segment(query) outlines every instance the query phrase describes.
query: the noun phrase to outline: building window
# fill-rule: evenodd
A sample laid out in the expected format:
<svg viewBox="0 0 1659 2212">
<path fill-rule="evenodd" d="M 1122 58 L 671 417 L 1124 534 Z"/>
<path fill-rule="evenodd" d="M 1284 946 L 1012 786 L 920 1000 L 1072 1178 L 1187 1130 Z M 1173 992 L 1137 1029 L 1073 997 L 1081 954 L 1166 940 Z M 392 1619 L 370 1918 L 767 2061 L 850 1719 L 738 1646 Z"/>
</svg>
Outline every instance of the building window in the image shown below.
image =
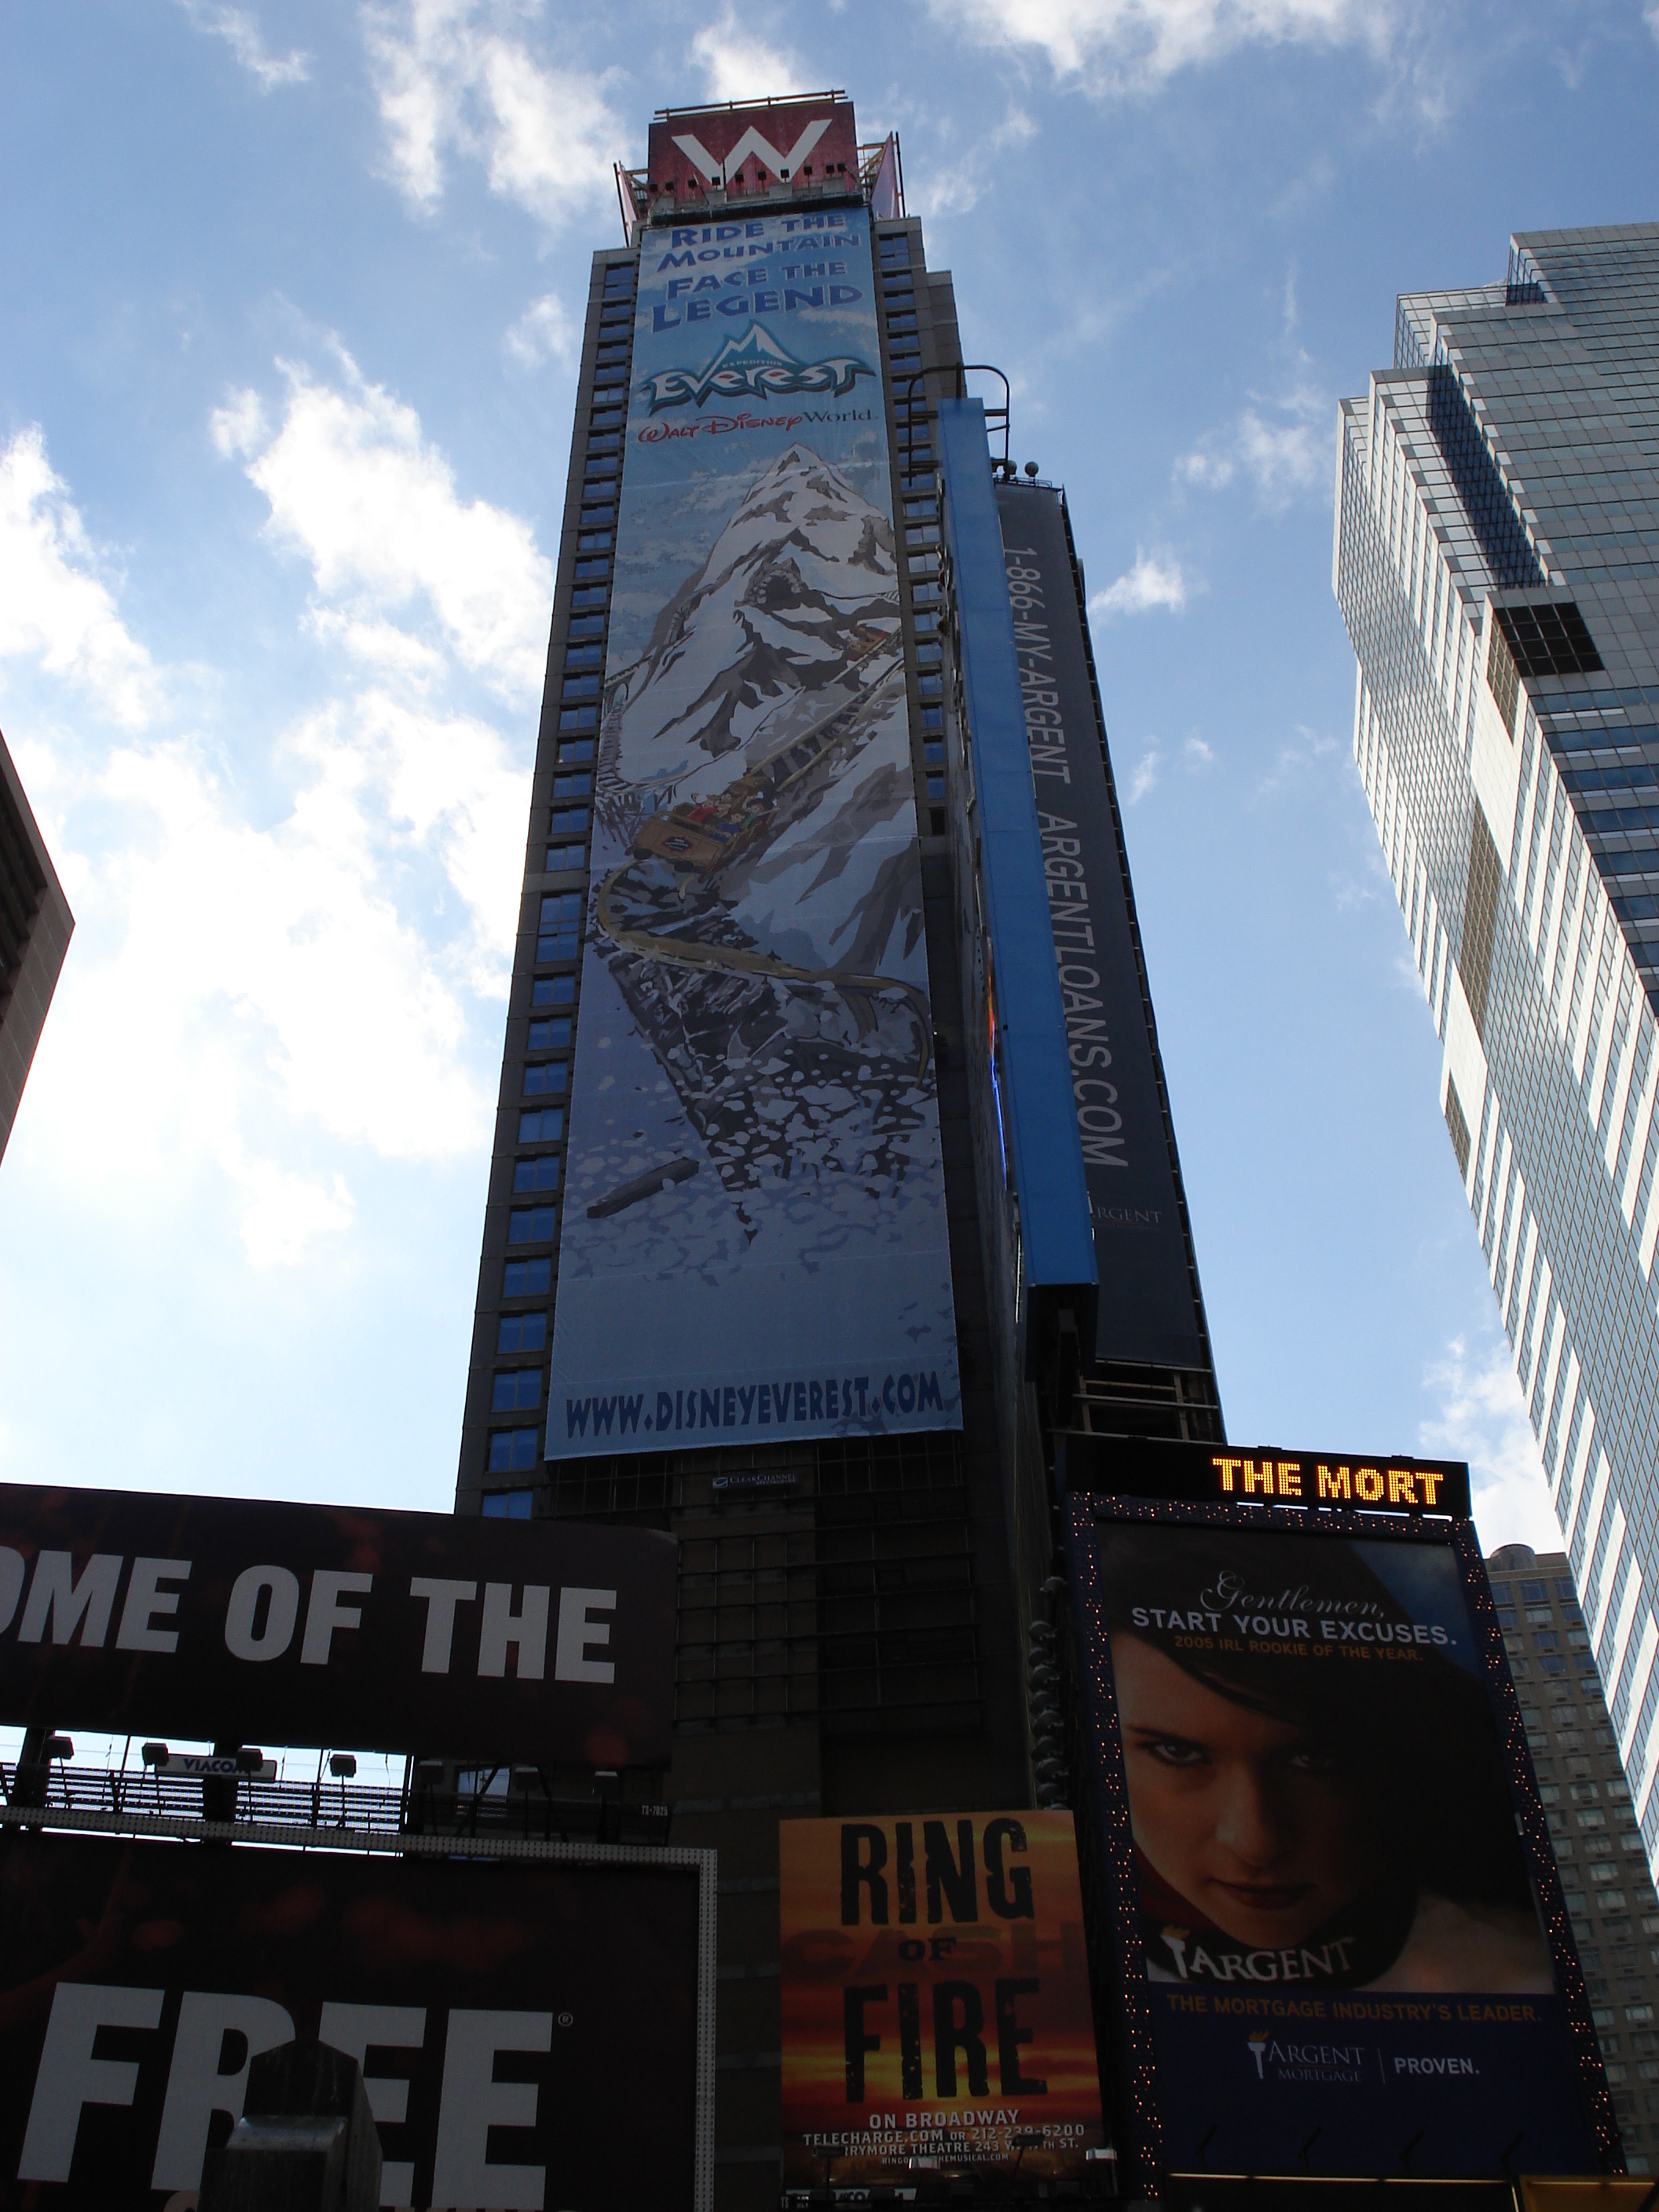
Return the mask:
<svg viewBox="0 0 1659 2212">
<path fill-rule="evenodd" d="M 541 900 L 537 959 L 541 963 L 575 959 L 579 940 L 584 898 L 579 891 L 547 896 Z"/>
<path fill-rule="evenodd" d="M 572 672 L 570 663 L 576 656 L 568 656 L 567 668 L 562 684 L 562 697 L 566 702 L 596 698 L 600 678 L 596 670 Z M 590 652 L 597 654 L 597 648 L 584 648 L 584 654 Z"/>
<path fill-rule="evenodd" d="M 1544 1605 L 1548 1603 L 1547 1584 L 1541 1581 L 1523 1581 L 1519 1586 L 1522 1602 L 1527 1605 Z"/>
<path fill-rule="evenodd" d="M 1497 606 L 1494 616 L 1515 666 L 1526 678 L 1560 677 L 1601 672 L 1604 665 L 1575 603 L 1549 602 Z"/>
<path fill-rule="evenodd" d="M 607 528 L 590 531 L 584 531 L 578 535 L 578 553 L 587 555 L 608 553 L 611 546 L 611 533 Z"/>
<path fill-rule="evenodd" d="M 529 1521 L 532 1516 L 533 1492 L 528 1490 L 487 1492 L 482 1501 L 481 1510 L 483 1516 Z M 491 1472 L 500 1471 L 494 1465 L 492 1458 Z"/>
<path fill-rule="evenodd" d="M 520 1369 L 498 1372 L 494 1376 L 491 1411 L 495 1413 L 534 1410 L 540 1405 L 541 1375 L 538 1369 Z"/>
<path fill-rule="evenodd" d="M 491 1431 L 489 1443 L 489 1470 L 491 1474 L 527 1471 L 535 1468 L 539 1461 L 540 1432 L 536 1427 Z"/>
<path fill-rule="evenodd" d="M 560 1108 L 521 1113 L 519 1124 L 519 1143 L 525 1144 L 559 1142 L 562 1136 L 563 1109 Z"/>
<path fill-rule="evenodd" d="M 927 795 L 930 800 L 943 800 L 945 797 L 945 779 L 942 775 L 929 774 L 927 778 Z"/>
<path fill-rule="evenodd" d="M 597 709 L 594 705 L 572 708 L 562 708 L 559 719 L 559 727 L 561 734 L 592 731 L 596 728 Z M 591 745 L 585 752 L 561 747 L 561 759 L 568 757 L 575 760 L 590 760 L 593 757 Z"/>
<path fill-rule="evenodd" d="M 555 1209 L 550 1206 L 528 1208 L 514 1208 L 509 1212 L 508 1241 L 512 1244 L 551 1242 L 554 1233 Z"/>
<path fill-rule="evenodd" d="M 502 1316 L 498 1323 L 497 1352 L 501 1354 L 538 1352 L 545 1347 L 546 1316 L 544 1313 Z"/>
<path fill-rule="evenodd" d="M 503 1279 L 503 1295 L 504 1298 L 546 1297 L 551 1288 L 551 1259 L 545 1256 L 536 1259 L 506 1262 Z"/>
<path fill-rule="evenodd" d="M 571 622 L 568 634 L 568 639 L 573 642 L 583 639 L 602 638 L 605 628 L 604 616 L 583 616 Z"/>
<path fill-rule="evenodd" d="M 568 1045 L 571 1024 L 568 1016 L 554 1019 L 531 1022 L 528 1030 L 528 1049 L 532 1052 L 555 1050 Z M 554 1089 L 563 1089 L 562 1082 L 548 1086 Z"/>
<path fill-rule="evenodd" d="M 552 1006 L 568 1006 L 574 1003 L 575 978 L 570 975 L 552 978 L 538 978 L 532 984 L 532 1006 L 538 1008 Z M 555 1042 L 568 1042 L 568 1036 L 562 1039 L 555 1038 Z"/>
<path fill-rule="evenodd" d="M 592 775 L 576 774 L 556 775 L 554 781 L 554 795 L 556 799 L 586 797 L 592 793 Z"/>
<path fill-rule="evenodd" d="M 560 1162 L 558 1154 L 541 1154 L 516 1161 L 513 1188 L 515 1195 L 556 1190 L 558 1187 Z"/>
<path fill-rule="evenodd" d="M 567 1062 L 558 1061 L 528 1065 L 524 1071 L 523 1093 L 528 1097 L 551 1094 L 563 1094 L 567 1087 Z"/>
<path fill-rule="evenodd" d="M 550 833 L 556 836 L 564 834 L 586 834 L 590 818 L 589 809 L 585 806 L 556 807 L 550 811 Z"/>
<path fill-rule="evenodd" d="M 925 761 L 931 766 L 944 766 L 945 750 L 942 740 L 930 740 L 924 746 Z"/>
<path fill-rule="evenodd" d="M 1449 1075 L 1444 1109 L 1446 1121 L 1461 1175 L 1467 1180 L 1471 1147 L 1471 1133 L 1454 1082 Z"/>
<path fill-rule="evenodd" d="M 550 845 L 546 848 L 545 872 L 556 872 L 581 870 L 586 867 L 586 848 L 583 843 Z"/>
</svg>

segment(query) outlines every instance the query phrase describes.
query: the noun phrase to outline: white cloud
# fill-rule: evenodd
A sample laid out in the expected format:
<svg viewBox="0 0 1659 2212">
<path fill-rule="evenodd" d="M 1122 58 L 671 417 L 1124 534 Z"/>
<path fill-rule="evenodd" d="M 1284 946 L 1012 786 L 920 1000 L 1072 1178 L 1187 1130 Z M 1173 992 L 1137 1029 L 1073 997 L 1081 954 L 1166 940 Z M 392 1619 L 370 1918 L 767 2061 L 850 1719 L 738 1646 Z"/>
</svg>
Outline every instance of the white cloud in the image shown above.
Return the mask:
<svg viewBox="0 0 1659 2212">
<path fill-rule="evenodd" d="M 1093 595 L 1089 601 L 1090 616 L 1105 619 L 1118 615 L 1133 615 L 1160 608 L 1177 612 L 1185 607 L 1188 587 L 1178 560 L 1146 554 L 1138 546 L 1134 565 L 1105 589 Z"/>
<path fill-rule="evenodd" d="M 575 362 L 580 333 L 558 295 L 549 292 L 534 301 L 505 334 L 502 344 L 510 362 L 523 370 L 532 370 L 551 358 L 568 367 Z"/>
<path fill-rule="evenodd" d="M 907 181 L 906 202 L 911 212 L 924 218 L 939 218 L 969 212 L 998 179 L 996 157 L 1030 141 L 1036 133 L 1036 123 L 1025 111 L 1015 108 L 983 140 L 943 169 L 928 166 L 925 160 L 917 160 Z"/>
<path fill-rule="evenodd" d="M 801 65 L 788 51 L 767 46 L 756 38 L 750 27 L 741 21 L 729 3 L 717 22 L 706 25 L 692 39 L 691 57 L 704 73 L 706 99 L 711 102 L 740 100 L 812 90 Z"/>
<path fill-rule="evenodd" d="M 519 601 L 537 594 L 533 629 L 544 629 L 550 577 L 526 525 L 481 502 L 462 502 L 446 459 L 423 441 L 415 416 L 360 380 L 339 392 L 295 374 L 277 429 L 248 393 L 234 394 L 212 424 L 216 443 L 269 485 L 274 530 L 308 552 L 319 592 L 302 621 L 376 672 L 365 686 L 300 715 L 271 750 L 178 730 L 109 746 L 65 714 L 51 731 L 12 719 L 12 747 L 54 846 L 76 915 L 76 933 L 13 1142 L 46 1174 L 166 1239 L 207 1187 L 253 1267 L 325 1260 L 352 1229 L 355 1179 L 365 1160 L 450 1162 L 487 1147 L 494 1084 L 473 1074 L 470 1017 L 487 1000 L 486 1072 L 496 1048 L 518 908 L 529 776 L 496 729 L 441 702 L 442 685 L 464 659 L 521 676 Z M 161 682 L 95 577 L 76 512 L 36 430 L 14 441 L 0 474 L 0 641 L 65 686 L 96 677 L 118 707 L 142 690 L 131 721 L 143 721 Z M 111 1142 L 111 1080 L 118 1091 L 119 1142 Z M 416 602 L 411 628 L 389 619 Z"/>
<path fill-rule="evenodd" d="M 1202 489 L 1217 490 L 1228 486 L 1242 471 L 1254 483 L 1263 507 L 1280 512 L 1297 496 L 1310 491 L 1329 491 L 1333 477 L 1334 450 L 1328 425 L 1329 404 L 1321 394 L 1300 386 L 1284 398 L 1274 401 L 1256 400 L 1244 408 L 1229 430 L 1207 436 L 1175 462 L 1175 480 Z"/>
<path fill-rule="evenodd" d="M 161 688 L 148 653 L 129 633 L 116 610 L 113 594 L 97 573 L 100 562 L 64 483 L 51 470 L 41 428 L 32 424 L 16 434 L 0 455 L 0 658 L 34 658 L 48 674 L 66 678 L 93 696 L 106 714 L 124 726 L 142 728 L 159 709 Z"/>
<path fill-rule="evenodd" d="M 1560 1550 L 1562 1544 L 1540 1460 L 1505 1341 L 1491 1340 L 1474 1350 L 1462 1335 L 1448 1342 L 1445 1357 L 1430 1367 L 1424 1382 L 1438 1401 L 1435 1413 L 1419 1426 L 1422 1448 L 1431 1455 L 1468 1461 L 1475 1520 L 1484 1553 L 1508 1542 L 1523 1541 L 1540 1552 Z"/>
<path fill-rule="evenodd" d="M 1152 746 L 1145 752 L 1132 771 L 1126 794 L 1126 803 L 1131 805 L 1137 804 L 1156 787 L 1162 756 L 1159 749 Z"/>
<path fill-rule="evenodd" d="M 555 228 L 585 214 L 592 200 L 614 194 L 613 162 L 631 141 L 623 123 L 605 105 L 606 76 L 544 65 L 515 33 L 526 21 L 525 10 L 510 0 L 391 0 L 362 9 L 364 33 L 386 143 L 386 173 L 416 209 L 429 211 L 443 196 L 446 155 L 453 153 L 483 165 L 491 190 Z"/>
<path fill-rule="evenodd" d="M 254 76 L 263 92 L 307 81 L 310 72 L 310 55 L 296 49 L 280 58 L 267 52 L 256 17 L 251 9 L 230 4 L 210 5 L 210 0 L 180 0 L 188 15 L 198 29 L 226 40 L 239 64 Z"/>
<path fill-rule="evenodd" d="M 933 0 L 935 13 L 951 21 L 965 20 L 970 33 L 987 44 L 1036 49 L 1060 76 L 1083 78 L 1091 91 L 1107 93 L 1147 89 L 1185 69 L 1212 63 L 1247 45 L 1309 44 L 1327 46 L 1358 44 L 1385 55 L 1410 15 L 1401 0 L 969 0 L 962 10 Z"/>
<path fill-rule="evenodd" d="M 1659 40 L 1659 0 L 1649 0 L 1644 10 L 1644 18 L 1656 40 Z"/>
<path fill-rule="evenodd" d="M 318 382 L 303 365 L 283 364 L 289 387 L 281 423 L 273 435 L 248 393 L 234 393 L 213 418 L 212 433 L 222 452 L 240 455 L 249 477 L 270 501 L 270 532 L 309 560 L 318 592 L 349 619 L 337 634 L 384 666 L 392 659 L 384 620 L 392 611 L 426 605 L 447 649 L 503 696 L 533 697 L 544 674 L 553 573 L 524 520 L 481 500 L 461 501 L 447 458 L 424 440 L 416 412 L 362 376 L 343 356 L 343 389 Z"/>
</svg>

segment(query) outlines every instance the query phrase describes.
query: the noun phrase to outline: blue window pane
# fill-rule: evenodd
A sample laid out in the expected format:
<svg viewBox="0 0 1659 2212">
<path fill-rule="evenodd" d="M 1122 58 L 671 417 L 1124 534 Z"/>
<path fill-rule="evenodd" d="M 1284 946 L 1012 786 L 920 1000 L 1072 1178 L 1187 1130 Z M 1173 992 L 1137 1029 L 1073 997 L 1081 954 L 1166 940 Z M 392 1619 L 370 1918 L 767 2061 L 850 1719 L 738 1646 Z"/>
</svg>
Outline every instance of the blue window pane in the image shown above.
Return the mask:
<svg viewBox="0 0 1659 2212">
<path fill-rule="evenodd" d="M 1555 1589 L 1557 1599 L 1566 1605 L 1577 1603 L 1577 1592 L 1571 1580 L 1557 1580 Z"/>
<path fill-rule="evenodd" d="M 586 864 L 586 848 L 585 843 L 549 845 L 547 848 L 544 866 L 547 872 L 584 869 Z"/>
<path fill-rule="evenodd" d="M 540 901 L 539 926 L 544 931 L 562 923 L 578 921 L 582 913 L 583 896 L 580 891 L 548 894 Z"/>
<path fill-rule="evenodd" d="M 529 1471 L 538 1465 L 539 1458 L 539 1431 L 532 1427 L 495 1431 L 491 1433 L 489 1468 L 490 1473 Z"/>
<path fill-rule="evenodd" d="M 552 1006 L 567 1006 L 574 1003 L 575 979 L 570 975 L 554 978 L 541 978 L 535 981 L 532 987 L 532 1005 L 538 1008 Z"/>
<path fill-rule="evenodd" d="M 579 765 L 585 763 L 590 763 L 594 760 L 596 749 L 594 740 L 589 737 L 560 744 L 558 759 L 561 764 Z M 586 709 L 573 710 L 579 714 L 587 713 Z M 563 726 L 564 717 L 562 713 L 561 723 Z"/>
<path fill-rule="evenodd" d="M 584 616 L 571 621 L 568 634 L 569 640 L 574 643 L 576 640 L 602 637 L 605 626 L 603 617 Z"/>
<path fill-rule="evenodd" d="M 592 793 L 592 775 L 573 774 L 555 776 L 554 796 L 558 799 L 586 797 Z"/>
<path fill-rule="evenodd" d="M 1547 1656 L 1540 1661 L 1541 1672 L 1547 1675 L 1558 1675 L 1566 1673 L 1566 1660 L 1559 1656 Z"/>
<path fill-rule="evenodd" d="M 545 1345 L 546 1317 L 544 1312 L 501 1316 L 498 1326 L 497 1353 L 530 1352 L 543 1350 Z"/>
<path fill-rule="evenodd" d="M 599 554 L 609 552 L 611 543 L 611 534 L 608 528 L 580 532 L 578 540 L 578 550 L 585 554 Z"/>
<path fill-rule="evenodd" d="M 526 1209 L 514 1209 L 509 1215 L 508 1242 L 514 1243 L 550 1242 L 553 1237 L 554 1208 L 547 1206 Z"/>
<path fill-rule="evenodd" d="M 544 1256 L 533 1260 L 506 1262 L 503 1280 L 503 1296 L 507 1298 L 547 1297 L 551 1288 L 551 1258 Z"/>
<path fill-rule="evenodd" d="M 932 732 L 942 731 L 942 709 L 938 707 L 924 706 L 921 711 L 921 722 L 925 732 Z"/>
<path fill-rule="evenodd" d="M 563 1109 L 544 1109 L 538 1111 L 522 1113 L 520 1118 L 519 1142 L 526 1144 L 558 1142 L 562 1137 Z"/>
<path fill-rule="evenodd" d="M 1542 1580 L 1535 1581 L 1522 1581 L 1519 1586 L 1522 1602 L 1528 1604 L 1540 1604 L 1547 1601 L 1547 1586 Z"/>
<path fill-rule="evenodd" d="M 514 1192 L 518 1194 L 555 1190 L 558 1187 L 559 1159 L 557 1155 L 549 1154 L 517 1161 L 514 1169 Z"/>
<path fill-rule="evenodd" d="M 944 763 L 944 746 L 942 741 L 928 741 L 924 747 L 925 759 L 929 765 L 943 767 Z"/>
<path fill-rule="evenodd" d="M 560 1062 L 533 1064 L 526 1067 L 524 1077 L 524 1092 L 526 1097 L 562 1093 L 566 1091 L 567 1063 Z"/>
<path fill-rule="evenodd" d="M 492 1411 L 498 1413 L 535 1409 L 540 1403 L 540 1374 L 538 1370 L 523 1369 L 496 1373 L 493 1381 Z"/>
<path fill-rule="evenodd" d="M 550 834 L 555 836 L 562 835 L 585 835 L 589 826 L 590 812 L 586 806 L 556 807 L 551 811 L 550 821 Z"/>
<path fill-rule="evenodd" d="M 568 1046 L 571 1027 L 569 1018 L 566 1018 L 532 1022 L 529 1026 L 528 1048 L 532 1051 L 556 1049 Z"/>
<path fill-rule="evenodd" d="M 595 699 L 598 694 L 599 679 L 597 671 L 598 648 L 585 648 L 580 658 L 591 663 L 586 672 L 574 671 L 572 665 L 579 659 L 575 653 L 568 656 L 562 690 L 562 700 L 568 702 Z M 591 726 L 590 723 L 571 726 Z"/>
<path fill-rule="evenodd" d="M 945 778 L 939 774 L 929 774 L 927 778 L 927 795 L 930 800 L 943 800 L 945 796 Z"/>
<path fill-rule="evenodd" d="M 488 1492 L 481 1502 L 483 1516 L 528 1520 L 532 1517 L 533 1492 L 527 1491 Z"/>
<path fill-rule="evenodd" d="M 559 720 L 560 732 L 591 731 L 596 727 L 596 707 L 590 705 L 562 708 Z M 591 753 L 578 757 L 592 758 Z"/>
<path fill-rule="evenodd" d="M 573 591 L 572 602 L 574 609 L 605 609 L 608 598 L 608 587 L 605 585 L 583 586 Z"/>
</svg>

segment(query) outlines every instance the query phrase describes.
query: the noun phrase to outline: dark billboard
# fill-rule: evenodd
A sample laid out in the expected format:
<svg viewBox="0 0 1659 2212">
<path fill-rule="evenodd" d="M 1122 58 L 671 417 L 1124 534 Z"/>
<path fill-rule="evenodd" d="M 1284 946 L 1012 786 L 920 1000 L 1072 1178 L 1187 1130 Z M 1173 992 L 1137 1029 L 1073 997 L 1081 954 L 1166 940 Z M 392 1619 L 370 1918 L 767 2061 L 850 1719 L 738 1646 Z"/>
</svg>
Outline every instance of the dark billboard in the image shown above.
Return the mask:
<svg viewBox="0 0 1659 2212">
<path fill-rule="evenodd" d="M 1272 1525 L 1243 1526 L 1232 1509 L 1117 1507 L 1079 1499 L 1071 1505 L 1072 1547 L 1094 1668 L 1092 1803 L 1097 1837 L 1110 1862 L 1128 2044 L 1141 2044 L 1156 2069 L 1159 2166 L 1177 2172 L 1475 2176 L 1508 2172 L 1589 2172 L 1616 2141 L 1575 1954 L 1490 1606 L 1476 1621 L 1484 1582 L 1467 1522 L 1454 1542 L 1354 1515 L 1343 1534 L 1274 1512 Z"/>
<path fill-rule="evenodd" d="M 1200 1503 L 1272 1505 L 1329 1512 L 1358 1508 L 1378 1514 L 1424 1514 L 1440 1518 L 1467 1518 L 1471 1510 L 1468 1463 L 1268 1446 L 1223 1445 L 1165 1439 L 1078 1434 L 1060 1438 L 1055 1477 L 1062 1488 L 1120 1497 Z"/>
<path fill-rule="evenodd" d="M 0 1485 L 0 1719 L 123 1733 L 150 1731 L 216 1742 L 276 1741 L 612 1767 L 667 1763 L 671 1744 L 677 1556 L 672 1539 L 654 1532 L 272 1503 Z"/>
<path fill-rule="evenodd" d="M 1030 757 L 1100 1283 L 1094 1357 L 1202 1369 L 1209 1363 L 1148 998 L 1137 947 L 1130 890 L 1060 495 L 1048 489 L 1000 483 L 997 488 Z"/>
<path fill-rule="evenodd" d="M 0 1857 L 0 2207 L 152 2212 L 198 2187 L 203 2155 L 240 2117 L 249 2057 L 296 2034 L 314 2035 L 358 2058 L 382 2143 L 382 2203 L 410 2206 L 696 2208 L 708 2197 L 698 2187 L 699 1872 L 696 1866 L 580 1863 L 494 1864 L 30 1835 L 8 1838 Z"/>
</svg>

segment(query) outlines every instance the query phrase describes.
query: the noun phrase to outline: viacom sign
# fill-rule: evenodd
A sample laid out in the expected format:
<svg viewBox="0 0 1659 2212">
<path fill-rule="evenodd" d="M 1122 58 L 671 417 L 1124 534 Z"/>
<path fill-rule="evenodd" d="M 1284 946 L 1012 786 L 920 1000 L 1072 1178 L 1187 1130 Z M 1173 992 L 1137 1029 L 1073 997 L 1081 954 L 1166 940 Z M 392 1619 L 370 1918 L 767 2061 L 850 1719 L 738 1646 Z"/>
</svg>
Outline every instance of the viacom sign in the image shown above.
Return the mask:
<svg viewBox="0 0 1659 2212">
<path fill-rule="evenodd" d="M 858 174 L 854 105 L 825 96 L 741 107 L 671 112 L 653 123 L 649 133 L 648 173 L 651 193 L 701 198 L 713 184 L 733 191 L 752 191 L 772 181 Z"/>
</svg>

